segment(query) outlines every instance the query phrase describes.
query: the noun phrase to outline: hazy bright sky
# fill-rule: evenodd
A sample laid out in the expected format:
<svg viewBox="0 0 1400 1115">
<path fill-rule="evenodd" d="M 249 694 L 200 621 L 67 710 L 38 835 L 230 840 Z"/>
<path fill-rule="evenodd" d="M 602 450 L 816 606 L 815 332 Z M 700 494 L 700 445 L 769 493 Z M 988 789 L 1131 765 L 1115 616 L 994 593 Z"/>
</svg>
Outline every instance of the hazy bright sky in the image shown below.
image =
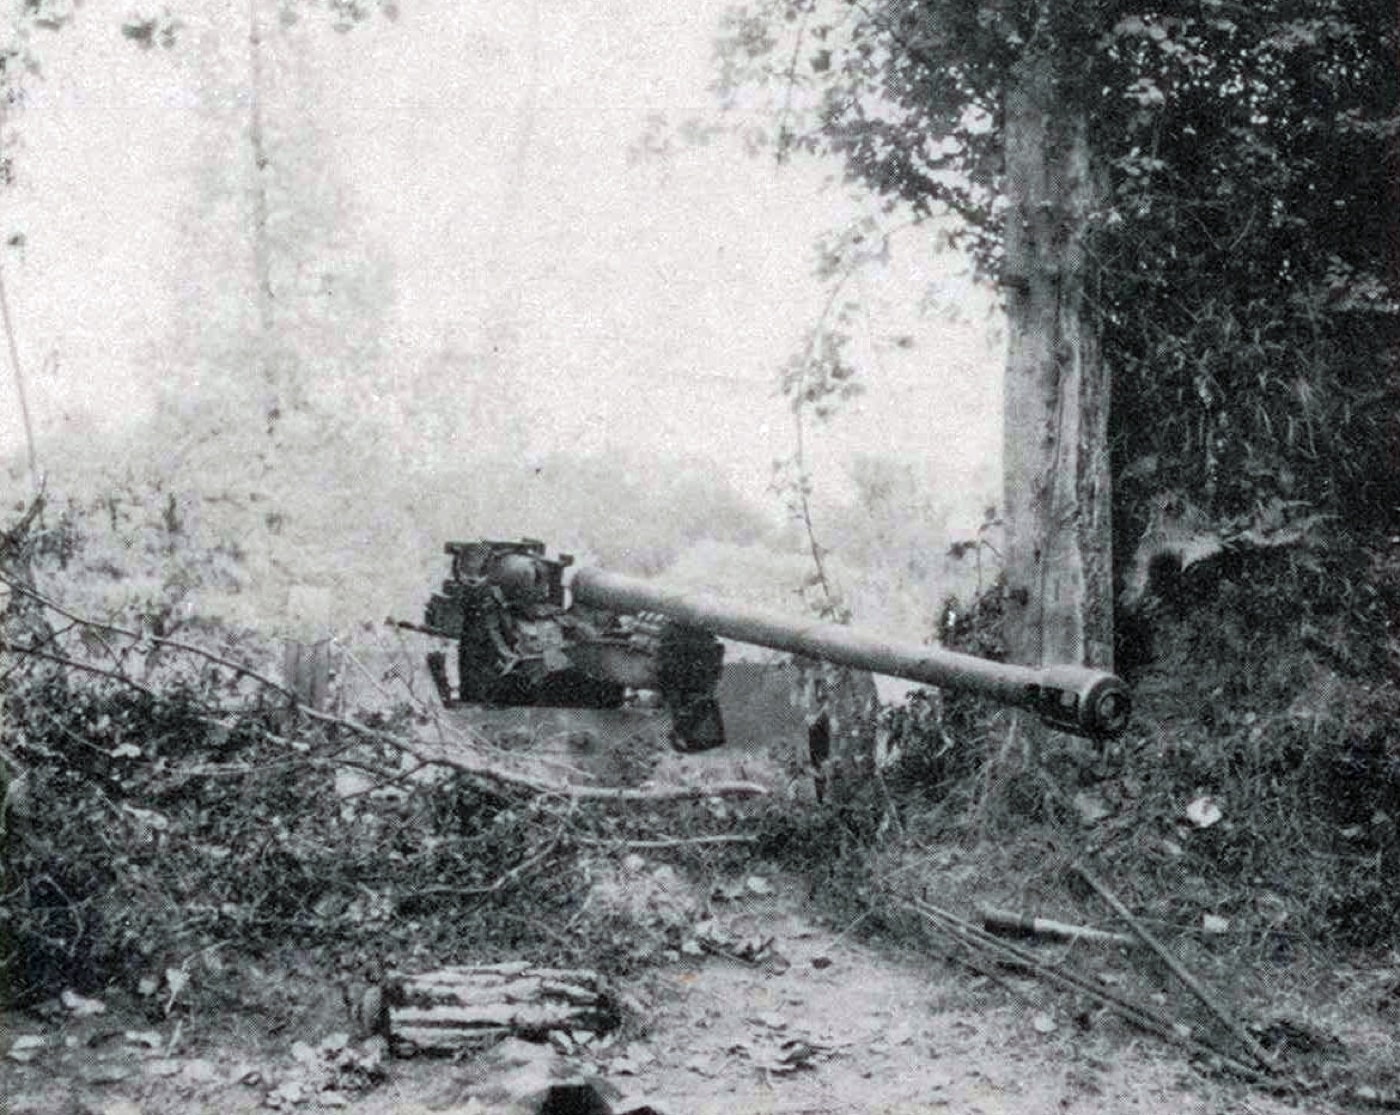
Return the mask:
<svg viewBox="0 0 1400 1115">
<path fill-rule="evenodd" d="M 821 186 L 834 167 L 785 167 L 744 157 L 730 141 L 682 151 L 668 163 L 629 164 L 628 155 L 655 112 L 674 120 L 713 111 L 711 42 L 725 3 L 705 0 L 515 0 L 469 5 L 443 0 L 404 0 L 397 23 L 376 20 L 342 36 L 327 29 L 315 36 L 325 124 L 337 169 L 373 233 L 393 254 L 396 300 L 386 360 L 415 365 L 446 339 L 474 348 L 504 313 L 516 324 L 515 389 L 535 453 L 634 444 L 663 461 L 667 453 L 712 454 L 746 493 L 762 499 L 771 461 L 791 451 L 790 418 L 775 388 L 778 368 L 816 316 L 823 292 L 810 276 L 814 239 L 857 212 L 841 190 Z M 117 34 L 128 4 L 87 0 L 72 27 L 35 40 L 48 74 L 18 118 L 20 189 L 10 194 L 3 232 L 24 231 L 28 246 L 4 259 L 37 422 L 45 437 L 129 422 L 151 404 L 151 386 L 141 358 L 165 331 L 175 282 L 174 222 L 189 188 L 191 97 L 170 57 L 136 51 Z M 831 476 L 850 452 L 898 454 L 932 469 L 950 490 L 970 488 L 979 467 L 982 490 L 997 458 L 1000 354 L 990 336 L 987 302 L 955 278 L 962 265 L 921 232 L 905 239 L 890 270 L 869 275 L 859 289 L 873 306 L 858 353 L 869 392 L 814 444 L 819 466 Z M 915 308 L 933 282 L 965 306 L 967 321 L 918 318 Z M 0 406 L 0 451 L 19 446 L 20 426 L 8 375 Z M 912 349 L 880 344 L 881 337 L 914 333 Z M 492 429 L 471 429 L 476 444 L 490 446 Z M 206 11 L 189 0 L 172 10 Z"/>
</svg>

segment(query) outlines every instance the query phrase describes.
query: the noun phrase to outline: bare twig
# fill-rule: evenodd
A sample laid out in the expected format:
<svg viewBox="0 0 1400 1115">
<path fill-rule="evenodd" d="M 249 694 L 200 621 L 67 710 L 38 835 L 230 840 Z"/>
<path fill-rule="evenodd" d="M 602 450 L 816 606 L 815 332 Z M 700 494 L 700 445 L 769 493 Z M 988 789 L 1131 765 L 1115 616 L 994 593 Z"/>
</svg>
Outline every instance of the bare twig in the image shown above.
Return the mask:
<svg viewBox="0 0 1400 1115">
<path fill-rule="evenodd" d="M 658 849 L 696 845 L 717 844 L 752 844 L 758 842 L 758 836 L 750 834 L 714 834 L 697 836 L 648 839 L 634 839 L 620 838 L 611 840 L 585 837 L 574 837 L 579 844 L 613 848 Z"/>
<path fill-rule="evenodd" d="M 1274 1071 L 1275 1061 L 1223 1005 L 1215 995 L 1202 985 L 1190 971 L 1158 941 L 1109 888 L 1081 864 L 1074 864 L 1073 869 L 1129 926 L 1133 931 L 1164 963 L 1168 968 L 1225 1026 L 1249 1053 L 1252 1058 L 1267 1070 Z"/>
<path fill-rule="evenodd" d="M 342 660 L 349 663 L 362 674 L 365 679 L 376 691 L 383 700 L 392 701 L 393 697 L 383 685 L 380 679 L 375 677 L 373 672 L 346 646 L 337 640 L 336 644 L 341 656 Z"/>
<path fill-rule="evenodd" d="M 338 760 L 334 763 L 376 775 L 381 780 L 363 789 L 340 794 L 339 799 L 342 804 L 369 795 L 390 786 L 404 786 L 410 792 L 416 788 L 413 784 L 417 776 L 425 769 L 430 769 L 430 764 L 416 761 L 408 769 L 396 772 L 391 772 L 373 765 L 352 760 Z"/>
<path fill-rule="evenodd" d="M 566 825 L 561 824 L 542 849 L 505 872 L 488 885 L 473 887 L 461 887 L 442 885 L 416 889 L 411 897 L 434 896 L 440 895 L 466 897 L 482 897 L 497 893 L 518 880 L 528 871 L 548 858 L 559 845 L 563 837 Z"/>
<path fill-rule="evenodd" d="M 452 755 L 444 754 L 432 744 L 365 728 L 348 721 L 309 710 L 302 710 L 310 717 L 372 734 L 374 738 L 427 764 L 442 766 L 463 773 L 536 793 L 583 801 L 660 802 L 702 799 L 710 797 L 743 797 L 766 796 L 770 791 L 760 784 L 740 781 L 719 783 L 703 786 L 683 786 L 640 788 L 577 786 L 553 781 L 506 769 L 472 750 L 464 750 Z"/>
<path fill-rule="evenodd" d="M 112 624 L 77 615 L 35 590 L 0 574 L 0 581 L 22 594 L 32 598 L 45 607 L 85 627 L 115 634 L 139 643 L 148 643 L 192 654 L 235 671 L 240 675 L 248 677 L 296 702 L 296 695 L 281 684 L 245 664 L 241 664 L 189 643 L 158 636 L 143 634 Z"/>
<path fill-rule="evenodd" d="M 407 686 L 411 706 L 431 719 L 439 738 L 438 743 L 446 743 L 450 739 L 463 741 L 480 751 L 492 753 L 505 757 L 511 752 L 494 745 L 488 740 L 471 731 L 445 721 L 440 714 L 440 710 L 418 697 L 411 686 Z M 342 655 L 350 664 L 360 671 L 386 701 L 393 697 L 379 682 L 368 667 L 343 644 L 338 644 Z M 581 773 L 579 766 L 560 761 L 550 756 L 535 755 L 531 760 L 539 765 L 570 773 Z"/>
<path fill-rule="evenodd" d="M 825 562 L 826 551 L 817 537 L 810 495 L 811 477 L 807 462 L 806 392 L 811 369 L 819 354 L 819 348 L 827 334 L 827 322 L 845 285 L 854 279 L 869 257 L 857 257 L 846 261 L 841 273 L 831 285 L 816 322 L 808 336 L 794 373 L 783 387 L 791 395 L 794 424 L 794 449 L 792 460 L 796 476 L 793 483 L 795 502 L 789 504 L 805 532 L 817 582 L 823 596 L 823 612 L 836 619 L 840 612 L 839 594 Z M 882 233 L 881 242 L 887 246 L 894 233 L 906 225 L 899 225 Z"/>
<path fill-rule="evenodd" d="M 160 700 L 159 694 L 143 684 L 122 673 L 89 664 L 61 655 L 33 648 L 10 646 L 11 652 L 22 656 L 43 660 L 112 680 L 131 688 L 154 700 Z"/>
<path fill-rule="evenodd" d="M 785 77 L 784 100 L 778 120 L 778 133 L 775 151 L 775 169 L 781 167 L 787 158 L 791 133 L 788 123 L 791 116 L 793 92 L 797 81 L 797 67 L 808 22 L 813 10 L 809 8 L 803 12 L 797 30 L 791 56 Z"/>
</svg>

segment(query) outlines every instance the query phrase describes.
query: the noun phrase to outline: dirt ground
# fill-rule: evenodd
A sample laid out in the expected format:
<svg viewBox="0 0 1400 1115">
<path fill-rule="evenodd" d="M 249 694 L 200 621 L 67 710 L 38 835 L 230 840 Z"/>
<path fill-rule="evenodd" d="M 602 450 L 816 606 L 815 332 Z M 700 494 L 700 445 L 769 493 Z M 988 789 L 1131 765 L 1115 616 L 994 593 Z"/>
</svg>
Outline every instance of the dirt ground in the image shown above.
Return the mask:
<svg viewBox="0 0 1400 1115">
<path fill-rule="evenodd" d="M 613 1110 L 635 1110 L 643 1100 L 662 1112 L 942 1112 L 971 1115 L 1111 1112 L 1248 1113 L 1331 1110 L 1313 1100 L 1292 1104 L 1198 1072 L 1176 1052 L 1107 1018 L 1086 1027 L 1054 1011 L 1032 1009 L 935 959 L 876 948 L 821 922 L 805 907 L 795 882 L 775 880 L 771 893 L 738 898 L 725 916 L 727 933 L 772 942 L 757 964 L 712 955 L 679 957 L 618 989 L 634 1019 L 612 1038 L 566 1056 L 545 1046 L 543 1073 L 599 1077 L 625 1096 Z M 311 967 L 284 966 L 250 974 L 249 988 L 279 982 L 286 1007 L 278 1012 L 176 1007 L 167 1017 L 151 1002 L 142 1010 L 113 996 L 97 1014 L 94 1003 L 52 1003 L 48 1012 L 5 1017 L 0 1079 L 7 1115 L 121 1115 L 338 1108 L 365 1114 L 529 1110 L 504 1104 L 511 1087 L 490 1089 L 494 1061 L 385 1057 L 377 1044 L 345 1043 L 349 1023 L 338 988 Z"/>
<path fill-rule="evenodd" d="M 1132 1030 L 1113 1015 L 1082 1015 L 1069 999 L 1011 974 L 999 985 L 930 955 L 870 944 L 854 926 L 834 925 L 808 903 L 803 883 L 773 871 L 745 879 L 714 903 L 701 884 L 650 864 L 629 876 L 622 859 L 611 868 L 612 902 L 645 906 L 649 918 L 675 899 L 675 927 L 690 934 L 702 907 L 712 909 L 720 940 L 762 944 L 747 961 L 692 947 L 679 949 L 615 989 L 628 1017 L 620 1031 L 562 1051 L 549 1046 L 522 1053 L 529 1071 L 499 1051 L 474 1058 L 393 1058 L 378 1039 L 357 1042 L 332 957 L 290 952 L 257 964 L 208 957 L 208 972 L 177 1001 L 165 987 L 143 999 L 113 992 L 52 1002 L 37 1011 L 0 1016 L 0 1093 L 4 1115 L 157 1115 L 341 1108 L 366 1115 L 539 1111 L 526 1100 L 545 1080 L 585 1076 L 607 1091 L 614 1112 L 722 1113 L 946 1112 L 952 1115 L 1149 1112 L 1258 1115 L 1336 1110 L 1315 1098 L 1275 1097 L 1199 1070 L 1180 1050 Z M 713 753 L 680 756 L 648 743 L 646 774 L 656 782 L 683 785 L 754 779 L 779 787 L 792 779 L 782 758 L 802 743 L 802 718 L 788 711 L 776 731 L 773 709 L 785 706 L 786 679 L 729 683 L 734 745 Z M 577 714 L 561 727 L 544 715 L 523 726 L 540 752 L 558 735 L 558 758 L 585 779 L 616 777 L 638 730 L 636 715 L 600 713 L 585 726 L 598 747 L 579 751 Z M 1400 1049 L 1400 1032 L 1367 1035 L 1375 1048 Z M 640 894 L 642 877 L 675 879 L 650 895 Z M 597 1115 L 603 1108 L 578 1106 L 562 1109 Z"/>
</svg>

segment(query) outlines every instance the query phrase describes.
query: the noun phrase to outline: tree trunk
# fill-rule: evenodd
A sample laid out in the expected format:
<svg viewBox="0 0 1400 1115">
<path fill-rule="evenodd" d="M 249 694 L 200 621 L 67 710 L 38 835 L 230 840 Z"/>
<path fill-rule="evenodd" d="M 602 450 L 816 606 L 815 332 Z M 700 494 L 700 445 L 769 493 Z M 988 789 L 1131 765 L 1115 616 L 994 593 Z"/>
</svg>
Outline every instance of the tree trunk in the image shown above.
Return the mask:
<svg viewBox="0 0 1400 1115">
<path fill-rule="evenodd" d="M 262 33 L 257 0 L 248 0 L 250 101 L 249 106 L 249 138 L 253 163 L 251 220 L 252 259 L 258 320 L 255 350 L 264 386 L 264 417 L 267 434 L 272 435 L 282 411 L 282 389 L 274 355 L 274 294 L 271 275 L 271 253 L 268 228 L 269 210 L 267 175 L 269 166 L 264 125 L 265 80 L 262 53 Z"/>
<path fill-rule="evenodd" d="M 1390 481 L 1382 487 L 1379 505 L 1389 509 L 1389 518 L 1384 529 L 1392 533 L 1400 528 L 1400 406 L 1393 405 L 1400 400 L 1400 318 L 1392 315 L 1389 322 L 1389 342 L 1385 357 L 1389 362 L 1390 413 L 1382 432 Z M 1389 136 L 1385 158 L 1389 217 L 1386 228 L 1387 283 L 1390 302 L 1400 301 L 1400 131 Z M 1400 43 L 1400 5 L 1396 6 L 1395 42 Z M 1400 83 L 1400 46 L 1397 46 L 1394 60 L 1396 68 L 1395 80 Z"/>
<path fill-rule="evenodd" d="M 17 340 L 2 269 L 0 269 L 0 316 L 3 320 L 3 326 L 10 359 L 27 450 L 28 466 L 32 488 L 37 494 L 43 489 L 40 475 L 35 434 L 29 408 L 26 387 Z"/>
<path fill-rule="evenodd" d="M 1016 68 L 1006 96 L 1005 151 L 1008 204 L 1003 276 L 1009 318 L 1004 410 L 1005 521 L 1007 526 L 1005 639 L 1010 660 L 1024 665 L 1073 664 L 1112 669 L 1111 486 L 1107 440 L 1109 380 L 1085 298 L 1091 268 L 1085 253 L 1090 224 L 1101 194 L 1089 147 L 1085 114 L 1058 94 L 1052 56 L 1031 51 Z"/>
<path fill-rule="evenodd" d="M 284 646 L 283 680 L 286 687 L 294 694 L 299 703 L 317 711 L 325 711 L 328 704 L 330 665 L 330 645 L 328 639 L 310 643 L 288 640 Z"/>
</svg>

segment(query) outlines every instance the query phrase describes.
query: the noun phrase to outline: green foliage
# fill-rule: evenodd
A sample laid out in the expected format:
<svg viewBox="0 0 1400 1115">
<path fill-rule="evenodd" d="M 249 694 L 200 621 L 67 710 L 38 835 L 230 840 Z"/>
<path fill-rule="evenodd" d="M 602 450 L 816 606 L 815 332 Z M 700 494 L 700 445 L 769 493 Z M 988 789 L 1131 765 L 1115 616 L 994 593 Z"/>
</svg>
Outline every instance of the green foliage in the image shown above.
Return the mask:
<svg viewBox="0 0 1400 1115">
<path fill-rule="evenodd" d="M 56 579 L 70 588 L 68 603 L 85 614 L 116 623 L 131 621 L 145 623 L 152 635 L 169 636 L 207 624 L 209 601 L 240 593 L 248 586 L 240 545 L 211 531 L 202 507 L 189 493 L 172 488 L 159 479 L 144 483 L 130 475 L 122 484 L 114 483 L 100 496 L 57 500 L 45 526 L 34 537 L 34 571 L 41 587 Z"/>
<path fill-rule="evenodd" d="M 1223 519 L 1277 498 L 1340 514 L 1364 530 L 1393 519 L 1398 503 L 1396 472 L 1385 456 L 1392 430 L 1397 303 L 1392 260 L 1400 201 L 1394 193 L 1397 22 L 1390 4 L 1300 0 L 1253 4 L 1206 0 L 1148 9 L 1127 4 L 989 6 L 954 0 L 912 0 L 866 8 L 804 0 L 765 0 L 735 12 L 720 43 L 719 91 L 731 107 L 766 107 L 772 124 L 760 140 L 781 159 L 800 151 L 841 157 L 849 177 L 894 211 L 961 218 L 957 239 L 987 278 L 998 277 L 1002 229 L 1000 123 L 1006 87 L 1030 50 L 1050 53 L 1063 92 L 1085 106 L 1108 203 L 1094 220 L 1095 300 L 1106 363 L 1114 370 L 1113 441 L 1117 530 L 1133 540 L 1153 492 L 1178 489 Z"/>
<path fill-rule="evenodd" d="M 962 799 L 986 756 L 986 730 L 977 717 L 968 713 L 973 707 L 985 714 L 986 706 L 929 688 L 913 692 L 906 702 L 883 711 L 880 728 L 887 734 L 889 751 L 898 757 L 886 777 L 887 784 L 904 804 L 952 802 L 965 805 Z"/>
<path fill-rule="evenodd" d="M 114 980 L 130 985 L 207 947 L 233 945 L 238 952 L 295 940 L 342 947 L 448 948 L 451 940 L 473 941 L 477 956 L 496 948 L 507 954 L 521 936 L 517 926 L 483 944 L 482 921 L 497 922 L 482 905 L 509 888 L 496 880 L 524 857 L 552 863 L 551 830 L 531 807 L 462 780 L 437 781 L 415 792 L 390 788 L 354 801 L 338 795 L 329 758 L 345 752 L 347 743 L 313 731 L 282 738 L 271 714 L 225 712 L 211 722 L 209 691 L 169 689 L 156 698 L 124 689 L 90 685 L 76 679 L 27 685 L 7 700 L 12 737 L 6 766 L 23 771 L 23 806 L 9 811 L 6 829 L 6 893 L 1 907 L 11 950 L 4 971 L 12 1002 L 71 986 L 94 989 Z M 541 901 L 571 902 L 567 888 L 552 889 Z"/>
<path fill-rule="evenodd" d="M 365 718 L 366 731 L 300 720 L 262 688 L 235 695 L 218 675 L 152 686 L 54 669 L 16 645 L 6 657 L 3 829 L 4 881 L 0 909 L 5 945 L 0 972 L 7 1007 L 71 988 L 93 992 L 114 983 L 134 991 L 211 950 L 245 958 L 288 945 L 332 950 L 346 967 L 357 957 L 392 958 L 404 968 L 524 958 L 613 969 L 647 961 L 664 943 L 652 926 L 584 902 L 598 878 L 617 874 L 607 861 L 629 838 L 728 829 L 734 816 L 704 803 L 611 811 L 606 804 L 580 805 L 409 761 L 386 738 L 404 739 L 420 728 L 417 715 L 400 706 Z"/>
<path fill-rule="evenodd" d="M 1137 846 L 1156 844 L 1149 859 L 1159 871 L 1194 870 L 1218 885 L 1246 883 L 1266 891 L 1289 910 L 1289 933 L 1336 936 L 1352 945 L 1373 946 L 1392 936 L 1400 910 L 1383 881 L 1399 853 L 1393 820 L 1400 805 L 1400 757 L 1392 729 L 1400 703 L 1393 684 L 1379 684 L 1353 667 L 1339 670 L 1337 658 L 1319 640 L 1310 654 L 1298 654 L 1294 636 L 1301 597 L 1275 597 L 1269 606 L 1246 605 L 1247 591 L 1224 583 L 1198 606 L 1219 618 L 1215 625 L 1169 623 L 1161 634 L 1160 676 L 1140 688 L 1143 711 L 1159 724 L 1130 766 L 1146 777 L 1139 809 L 1155 814 L 1157 825 Z M 1181 821 L 1181 807 L 1196 794 L 1208 794 L 1222 805 L 1226 820 L 1200 831 Z M 1307 574 L 1285 573 L 1294 588 L 1312 591 L 1319 604 L 1337 604 L 1337 596 Z M 1300 622 L 1307 629 L 1335 613 L 1306 606 Z M 1167 678 L 1174 692 L 1161 690 Z"/>
<path fill-rule="evenodd" d="M 1338 5 L 1321 2 L 1202 7 L 1175 17 L 1123 18 L 1105 39 L 1098 58 L 1112 87 L 1124 90 L 1113 111 L 1097 117 L 1098 139 L 1113 180 L 1113 206 L 1099 240 L 1107 297 L 1102 301 L 1105 350 L 1116 371 L 1118 503 L 1138 522 L 1148 494 L 1171 486 L 1187 491 L 1222 519 L 1274 499 L 1295 500 L 1340 514 L 1364 535 L 1397 512 L 1393 470 L 1385 464 L 1399 302 L 1385 286 L 1396 208 L 1386 183 L 1393 175 L 1385 137 L 1397 98 L 1395 13 L 1386 5 Z"/>
<path fill-rule="evenodd" d="M 157 44 L 164 49 L 172 49 L 176 44 L 181 25 L 179 20 L 174 17 L 168 8 L 163 8 L 158 14 L 150 15 L 132 14 L 121 27 L 121 35 L 142 50 L 152 50 Z"/>
<path fill-rule="evenodd" d="M 392 21 L 397 19 L 400 7 L 395 0 L 299 0 L 281 0 L 279 7 L 279 17 L 285 26 L 297 22 L 299 5 L 313 10 L 324 5 L 334 30 L 346 32 L 374 16 L 376 11 L 385 19 Z"/>
<path fill-rule="evenodd" d="M 1205 912 L 1229 918 L 1271 957 L 1286 956 L 1296 941 L 1340 941 L 1351 947 L 1380 947 L 1393 937 L 1400 913 L 1391 879 L 1400 848 L 1394 819 L 1400 815 L 1399 642 L 1392 627 L 1400 589 L 1400 562 L 1392 545 L 1331 550 L 1316 544 L 1264 554 L 1224 554 L 1188 568 L 1150 613 L 1150 653 L 1132 669 L 1135 721 L 1122 741 L 1098 747 L 1038 733 L 1033 724 L 1010 730 L 1006 713 L 959 695 L 919 699 L 885 717 L 899 761 L 885 776 L 906 824 L 976 839 L 1047 825 L 1063 848 L 1088 847 L 1131 879 L 1150 915 L 1176 924 L 1197 925 Z M 950 647 L 995 657 L 999 599 L 995 591 L 964 609 L 952 602 L 944 640 Z M 1220 811 L 1219 819 L 1192 819 L 1188 806 L 1206 798 Z"/>
<path fill-rule="evenodd" d="M 210 443 L 173 475 L 157 436 L 137 437 L 138 445 L 77 445 L 53 460 L 71 481 L 70 494 L 52 499 L 49 525 L 41 534 L 40 582 L 61 583 L 76 606 L 99 618 L 163 614 L 168 634 L 212 620 L 266 634 L 285 628 L 289 592 L 295 585 L 326 589 L 331 595 L 330 623 L 341 635 L 390 615 L 414 620 L 442 567 L 442 545 L 453 538 L 531 536 L 620 571 L 648 574 L 662 571 L 699 545 L 748 549 L 766 570 L 782 560 L 771 552 L 773 522 L 734 489 L 710 461 L 684 460 L 659 473 L 652 462 L 620 452 L 587 456 L 560 452 L 532 459 L 476 458 L 420 470 L 389 457 L 368 474 L 363 467 L 367 438 L 310 440 L 291 462 L 267 471 Z M 282 424 L 285 438 L 299 438 L 306 416 L 293 415 Z M 118 455 L 130 464 L 117 476 L 104 462 Z"/>
</svg>

